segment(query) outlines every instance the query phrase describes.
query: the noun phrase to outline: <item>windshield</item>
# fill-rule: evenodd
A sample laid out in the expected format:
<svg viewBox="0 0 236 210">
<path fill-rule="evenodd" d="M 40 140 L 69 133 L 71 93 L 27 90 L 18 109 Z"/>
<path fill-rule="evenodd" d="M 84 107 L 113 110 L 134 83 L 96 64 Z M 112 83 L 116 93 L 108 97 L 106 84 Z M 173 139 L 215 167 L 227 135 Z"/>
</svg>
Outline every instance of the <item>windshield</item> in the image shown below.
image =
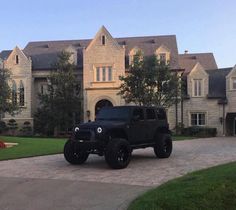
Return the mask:
<svg viewBox="0 0 236 210">
<path fill-rule="evenodd" d="M 104 108 L 100 110 L 96 117 L 96 120 L 110 120 L 116 121 L 123 120 L 121 121 L 129 119 L 130 109 L 126 107 L 112 107 L 110 108 Z"/>
</svg>

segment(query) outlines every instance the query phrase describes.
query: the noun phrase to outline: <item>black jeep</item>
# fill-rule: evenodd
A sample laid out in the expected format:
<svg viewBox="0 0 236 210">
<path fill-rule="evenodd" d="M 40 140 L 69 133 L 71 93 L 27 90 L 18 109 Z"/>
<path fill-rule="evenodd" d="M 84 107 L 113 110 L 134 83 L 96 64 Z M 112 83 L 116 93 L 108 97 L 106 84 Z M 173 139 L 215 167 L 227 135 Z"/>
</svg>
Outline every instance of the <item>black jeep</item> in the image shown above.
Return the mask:
<svg viewBox="0 0 236 210">
<path fill-rule="evenodd" d="M 117 169 L 125 168 L 129 164 L 131 156 L 132 150 L 142 148 L 153 147 L 155 153 L 158 158 L 168 158 L 172 151 L 172 141 L 166 116 L 165 110 L 162 108 L 135 106 L 119 106 L 113 107 L 102 108 L 97 115 L 95 121 L 82 124 L 74 128 L 74 132 L 70 138 L 66 143 L 64 147 L 64 156 L 67 161 L 72 164 L 81 164 L 85 162 L 90 154 L 97 154 L 101 156 L 105 156 L 106 163 L 112 168 Z"/>
</svg>

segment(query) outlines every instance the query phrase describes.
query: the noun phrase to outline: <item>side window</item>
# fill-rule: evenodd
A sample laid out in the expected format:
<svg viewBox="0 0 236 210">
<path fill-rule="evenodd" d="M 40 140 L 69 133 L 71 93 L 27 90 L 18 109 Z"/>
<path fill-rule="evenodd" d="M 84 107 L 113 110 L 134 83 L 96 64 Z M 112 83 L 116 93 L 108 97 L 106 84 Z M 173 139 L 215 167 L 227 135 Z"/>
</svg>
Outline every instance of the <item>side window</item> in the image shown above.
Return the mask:
<svg viewBox="0 0 236 210">
<path fill-rule="evenodd" d="M 164 109 L 157 109 L 157 116 L 159 120 L 163 120 L 166 119 L 166 114 Z"/>
<path fill-rule="evenodd" d="M 143 109 L 139 108 L 135 108 L 137 109 L 134 109 L 133 113 L 133 117 L 139 116 L 138 117 L 139 120 L 144 120 L 144 116 Z"/>
<path fill-rule="evenodd" d="M 147 120 L 152 120 L 156 119 L 155 110 L 153 109 L 146 109 L 146 114 Z"/>
</svg>

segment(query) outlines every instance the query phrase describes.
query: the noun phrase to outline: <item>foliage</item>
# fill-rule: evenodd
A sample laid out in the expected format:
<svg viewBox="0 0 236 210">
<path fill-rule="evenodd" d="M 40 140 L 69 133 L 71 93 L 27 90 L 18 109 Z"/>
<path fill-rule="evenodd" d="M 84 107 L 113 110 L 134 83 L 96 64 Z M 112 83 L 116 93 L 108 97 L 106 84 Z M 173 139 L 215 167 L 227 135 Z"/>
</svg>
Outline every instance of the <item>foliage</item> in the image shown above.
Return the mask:
<svg viewBox="0 0 236 210">
<path fill-rule="evenodd" d="M 11 132 L 12 135 L 14 135 L 16 130 L 18 129 L 18 125 L 15 119 L 10 119 L 7 124 L 8 128 Z"/>
<path fill-rule="evenodd" d="M 32 130 L 31 123 L 29 121 L 25 121 L 23 124 L 21 131 L 24 136 L 28 136 L 32 135 Z"/>
<path fill-rule="evenodd" d="M 133 63 L 130 65 L 128 75 L 119 77 L 122 82 L 120 87 L 120 91 L 118 94 L 124 98 L 127 103 L 133 103 L 141 105 L 151 105 L 162 106 L 168 108 L 179 100 L 181 91 L 181 87 L 180 80 L 176 72 L 171 72 L 169 64 L 163 61 L 159 61 L 155 55 L 143 57 L 140 51 L 134 56 Z"/>
<path fill-rule="evenodd" d="M 206 127 L 198 126 L 190 126 L 192 127 L 184 128 L 182 131 L 184 135 L 188 135 L 198 137 L 215 137 L 217 133 L 217 129 L 215 128 Z"/>
<path fill-rule="evenodd" d="M 10 79 L 10 74 L 9 70 L 1 68 L 0 69 L 0 119 L 1 121 L 2 114 L 5 113 L 14 114 L 14 110 L 15 111 L 19 110 L 19 108 L 17 105 L 17 104 L 12 103 L 11 96 L 11 89 L 9 86 L 8 82 Z"/>
<path fill-rule="evenodd" d="M 70 63 L 70 59 L 71 53 L 70 53 L 64 51 L 58 55 L 58 59 L 57 63 L 53 66 L 55 70 L 50 75 L 48 78 L 48 89 L 47 94 L 39 94 L 40 106 L 35 114 L 35 131 L 39 133 L 48 134 L 52 134 L 57 135 L 57 131 L 68 131 L 75 123 L 79 121 L 80 112 L 81 108 L 81 95 L 80 90 L 81 86 L 78 79 L 75 74 L 75 68 L 76 66 L 72 63 Z"/>
<path fill-rule="evenodd" d="M 4 121 L 0 121 L 0 134 L 4 132 L 7 128 L 6 123 Z"/>
<path fill-rule="evenodd" d="M 149 191 L 140 197 L 135 200 L 130 206 L 127 210 L 147 210 L 151 209 L 160 210 L 173 210 L 171 209 L 180 210 L 185 210 L 212 209 L 216 210 L 229 209 L 235 209 L 236 205 L 236 175 L 235 177 L 236 169 L 236 162 L 227 164 L 203 170 L 197 172 L 191 173 L 182 177 L 168 182 L 155 189 Z"/>
<path fill-rule="evenodd" d="M 48 155 L 62 153 L 65 142 L 65 139 L 47 138 L 35 138 L 23 137 L 25 138 L 17 137 L 4 137 L 4 136 L 0 138 L 6 142 L 11 142 L 18 143 L 18 145 L 7 149 L 1 150 L 0 160 L 5 160 L 21 158 L 28 157 L 39 156 L 44 155 Z"/>
</svg>

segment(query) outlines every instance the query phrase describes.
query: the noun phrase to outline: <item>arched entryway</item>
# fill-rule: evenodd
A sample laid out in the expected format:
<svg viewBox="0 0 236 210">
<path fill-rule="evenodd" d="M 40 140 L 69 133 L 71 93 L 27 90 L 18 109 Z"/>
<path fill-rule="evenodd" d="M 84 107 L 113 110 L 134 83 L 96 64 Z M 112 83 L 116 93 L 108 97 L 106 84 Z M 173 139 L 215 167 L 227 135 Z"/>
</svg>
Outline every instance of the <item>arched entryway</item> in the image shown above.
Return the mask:
<svg viewBox="0 0 236 210">
<path fill-rule="evenodd" d="M 96 116 L 100 109 L 104 107 L 111 107 L 114 105 L 108 100 L 105 99 L 98 101 L 95 106 L 95 116 Z"/>
</svg>

